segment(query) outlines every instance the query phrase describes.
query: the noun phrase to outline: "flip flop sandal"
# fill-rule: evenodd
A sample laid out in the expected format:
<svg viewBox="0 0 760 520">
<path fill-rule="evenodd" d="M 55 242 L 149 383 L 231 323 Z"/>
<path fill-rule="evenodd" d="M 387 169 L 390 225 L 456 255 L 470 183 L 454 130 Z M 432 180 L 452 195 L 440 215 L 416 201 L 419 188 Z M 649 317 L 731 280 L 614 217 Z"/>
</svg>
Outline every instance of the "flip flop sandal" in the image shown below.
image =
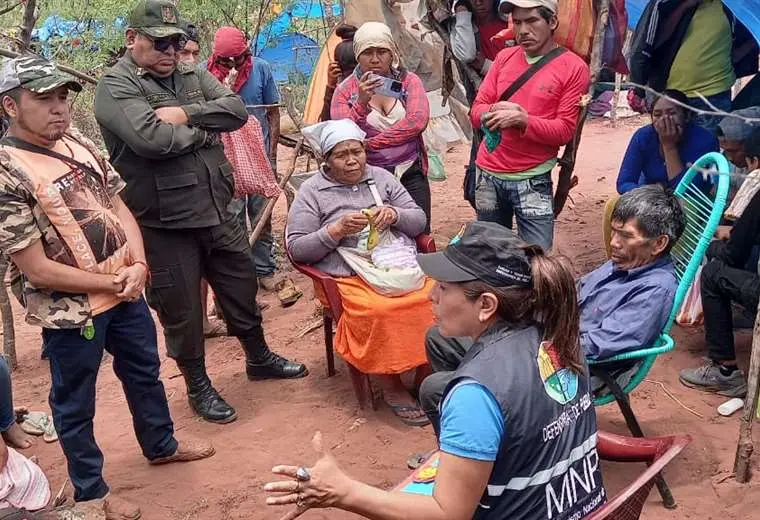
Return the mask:
<svg viewBox="0 0 760 520">
<path fill-rule="evenodd" d="M 52 443 L 58 441 L 58 436 L 53 422 L 52 417 L 48 416 L 47 419 L 47 423 L 43 434 L 43 438 L 44 442 L 48 443 Z"/>
<path fill-rule="evenodd" d="M 285 308 L 289 307 L 295 304 L 303 295 L 302 291 L 299 290 L 292 279 L 289 278 L 279 281 L 276 288 L 278 292 L 278 296 L 281 306 Z"/>
<path fill-rule="evenodd" d="M 41 436 L 45 433 L 47 413 L 42 412 L 28 412 L 23 416 L 23 420 L 20 424 L 21 430 L 30 435 L 37 436 Z"/>
<path fill-rule="evenodd" d="M 209 339 L 209 338 L 224 337 L 228 336 L 228 330 L 226 324 L 222 321 L 217 319 L 210 321 L 211 325 L 209 329 L 204 331 L 204 338 Z"/>
<path fill-rule="evenodd" d="M 415 412 L 422 411 L 420 407 L 416 405 L 389 405 L 394 414 L 402 422 L 407 426 L 416 427 L 423 427 L 431 423 L 425 414 L 417 418 L 410 418 L 404 417 L 399 414 L 406 412 Z"/>
</svg>

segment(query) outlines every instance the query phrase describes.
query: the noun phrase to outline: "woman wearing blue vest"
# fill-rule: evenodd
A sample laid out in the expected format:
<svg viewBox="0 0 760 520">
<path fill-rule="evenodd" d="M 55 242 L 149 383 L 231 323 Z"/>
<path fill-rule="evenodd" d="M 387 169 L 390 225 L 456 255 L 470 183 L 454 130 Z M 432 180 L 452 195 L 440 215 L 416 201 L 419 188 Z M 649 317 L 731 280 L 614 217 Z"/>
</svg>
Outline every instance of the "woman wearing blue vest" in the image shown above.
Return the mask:
<svg viewBox="0 0 760 520">
<path fill-rule="evenodd" d="M 472 222 L 443 252 L 418 256 L 422 269 L 438 282 L 430 295 L 441 333 L 450 337 L 471 337 L 475 340 L 446 390 L 441 405 L 440 460 L 432 496 L 381 490 L 356 481 L 344 474 L 332 456 L 322 450 L 320 433 L 313 440 L 320 458 L 313 467 L 275 466 L 273 473 L 291 479 L 267 484 L 268 505 L 296 505 L 283 519 L 292 520 L 310 508 L 337 507 L 376 520 L 419 518 L 429 520 L 525 520 L 582 518 L 598 508 L 606 501 L 596 448 L 597 427 L 587 373 L 579 345 L 579 314 L 573 273 L 564 260 L 544 255 L 537 246 L 526 246 L 512 232 L 495 223 Z"/>
</svg>

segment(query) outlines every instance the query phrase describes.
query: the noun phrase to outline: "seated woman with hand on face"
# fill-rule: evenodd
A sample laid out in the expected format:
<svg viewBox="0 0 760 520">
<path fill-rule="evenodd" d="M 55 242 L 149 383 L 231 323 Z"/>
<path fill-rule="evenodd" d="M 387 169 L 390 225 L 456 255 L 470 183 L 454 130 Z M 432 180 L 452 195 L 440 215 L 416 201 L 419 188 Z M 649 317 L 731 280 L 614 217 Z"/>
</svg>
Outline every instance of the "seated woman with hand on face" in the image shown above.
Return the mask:
<svg viewBox="0 0 760 520">
<path fill-rule="evenodd" d="M 407 425 L 422 426 L 428 424 L 427 418 L 401 381 L 400 374 L 427 363 L 424 345 L 426 331 L 433 323 L 432 310 L 427 295 L 433 282 L 426 281 L 422 289 L 397 297 L 382 296 L 360 278 L 337 251 L 339 247 L 357 247 L 359 235 L 370 223 L 368 216 L 361 211 L 370 212 L 375 225 L 380 230 L 390 228 L 399 238 L 408 237 L 410 243 L 425 230 L 426 217 L 400 182 L 384 169 L 368 165 L 364 145 L 366 134 L 352 121 L 345 119 L 320 123 L 303 129 L 303 134 L 309 145 L 325 159 L 321 170 L 302 185 L 289 213 L 286 239 L 288 251 L 295 262 L 309 264 L 338 279 L 338 285 L 343 302 L 343 312 L 338 323 L 335 339 L 336 350 L 349 363 L 364 373 L 382 375 L 384 399 L 398 417 Z"/>
<path fill-rule="evenodd" d="M 716 136 L 691 121 L 691 113 L 673 100 L 686 105 L 688 100 L 685 94 L 676 90 L 665 90 L 663 95 L 655 100 L 650 108 L 652 123 L 636 130 L 629 144 L 617 180 L 617 190 L 620 195 L 643 185 L 654 184 L 661 184 L 671 188 L 675 188 L 692 163 L 707 153 L 719 151 L 719 145 Z M 704 191 L 710 191 L 710 179 L 699 176 L 694 181 L 695 185 Z"/>
<path fill-rule="evenodd" d="M 267 498 L 267 505 L 296 505 L 284 518 L 294 519 L 309 508 L 336 507 L 376 520 L 424 519 L 429 520 L 524 520 L 581 518 L 598 509 L 606 500 L 596 446 L 597 428 L 587 372 L 579 343 L 579 312 L 572 270 L 566 262 L 543 254 L 538 246 L 527 246 L 509 230 L 495 223 L 473 222 L 443 252 L 418 256 L 420 267 L 438 282 L 430 295 L 441 334 L 450 337 L 471 337 L 474 341 L 445 391 L 441 406 L 440 457 L 432 496 L 377 489 L 353 479 L 341 471 L 334 458 L 322 450 L 320 434 L 314 437 L 314 447 L 321 456 L 313 467 L 275 466 L 272 473 L 290 479 L 266 484 L 264 490 L 278 495 Z"/>
</svg>

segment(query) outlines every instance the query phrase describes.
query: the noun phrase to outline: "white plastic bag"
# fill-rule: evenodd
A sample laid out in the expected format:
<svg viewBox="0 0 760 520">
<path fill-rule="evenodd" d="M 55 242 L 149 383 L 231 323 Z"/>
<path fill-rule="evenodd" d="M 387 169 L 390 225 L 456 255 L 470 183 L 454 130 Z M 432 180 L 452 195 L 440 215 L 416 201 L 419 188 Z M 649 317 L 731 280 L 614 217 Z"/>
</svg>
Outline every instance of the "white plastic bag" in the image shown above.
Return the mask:
<svg viewBox="0 0 760 520">
<path fill-rule="evenodd" d="M 701 295 L 700 279 L 702 270 L 702 266 L 700 266 L 682 304 L 676 317 L 676 321 L 680 326 L 695 327 L 701 325 L 704 321 L 703 309 Z"/>
<path fill-rule="evenodd" d="M 356 248 L 338 247 L 337 251 L 354 272 L 375 291 L 384 296 L 391 297 L 396 297 L 405 295 L 423 288 L 425 281 L 424 273 L 416 262 L 414 267 L 405 267 L 401 268 L 393 267 L 379 267 L 372 261 L 373 251 L 367 250 L 363 232 Z M 384 246 L 393 247 L 404 246 L 397 242 L 402 239 L 395 237 L 391 231 L 387 229 L 381 232 L 380 242 L 374 251 L 380 250 L 380 254 Z"/>
</svg>

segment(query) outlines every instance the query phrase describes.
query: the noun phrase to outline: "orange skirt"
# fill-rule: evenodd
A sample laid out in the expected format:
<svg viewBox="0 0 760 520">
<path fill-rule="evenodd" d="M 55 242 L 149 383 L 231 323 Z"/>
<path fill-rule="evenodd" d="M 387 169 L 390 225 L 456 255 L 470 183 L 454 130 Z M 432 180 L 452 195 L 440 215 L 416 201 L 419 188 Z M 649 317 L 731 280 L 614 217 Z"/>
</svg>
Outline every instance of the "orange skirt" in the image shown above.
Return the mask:
<svg viewBox="0 0 760 520">
<path fill-rule="evenodd" d="M 435 281 L 427 279 L 422 289 L 401 297 L 386 297 L 377 293 L 357 276 L 337 279 L 337 283 L 343 302 L 343 311 L 336 330 L 335 348 L 342 358 L 361 371 L 370 374 L 399 374 L 426 364 L 425 335 L 434 322 L 431 303 L 428 297 Z"/>
</svg>

